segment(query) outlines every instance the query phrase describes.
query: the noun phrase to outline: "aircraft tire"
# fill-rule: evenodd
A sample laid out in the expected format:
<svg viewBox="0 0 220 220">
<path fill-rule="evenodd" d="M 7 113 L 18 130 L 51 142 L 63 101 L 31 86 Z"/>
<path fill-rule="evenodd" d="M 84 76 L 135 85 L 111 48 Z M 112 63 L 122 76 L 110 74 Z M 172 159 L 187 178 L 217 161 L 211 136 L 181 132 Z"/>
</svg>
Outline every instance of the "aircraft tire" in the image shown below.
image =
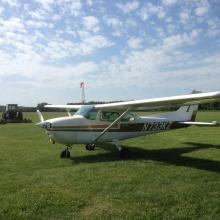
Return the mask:
<svg viewBox="0 0 220 220">
<path fill-rule="evenodd" d="M 86 150 L 90 151 L 94 151 L 95 149 L 95 144 L 88 144 L 85 146 Z"/>
<path fill-rule="evenodd" d="M 70 153 L 68 149 L 66 149 L 62 151 L 60 155 L 61 160 L 62 159 L 66 158 L 70 158 Z"/>
</svg>

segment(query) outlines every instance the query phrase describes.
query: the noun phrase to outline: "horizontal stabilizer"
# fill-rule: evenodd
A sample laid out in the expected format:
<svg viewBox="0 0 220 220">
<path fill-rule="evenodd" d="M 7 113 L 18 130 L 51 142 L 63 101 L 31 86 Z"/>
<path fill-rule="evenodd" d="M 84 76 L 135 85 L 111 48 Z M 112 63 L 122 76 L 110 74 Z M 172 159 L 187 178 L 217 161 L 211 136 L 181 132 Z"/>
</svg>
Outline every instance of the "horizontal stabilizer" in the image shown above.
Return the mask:
<svg viewBox="0 0 220 220">
<path fill-rule="evenodd" d="M 186 122 L 178 122 L 179 124 L 188 125 L 192 125 L 204 127 L 220 127 L 220 123 L 216 121 L 210 122 L 196 122 L 188 121 Z"/>
</svg>

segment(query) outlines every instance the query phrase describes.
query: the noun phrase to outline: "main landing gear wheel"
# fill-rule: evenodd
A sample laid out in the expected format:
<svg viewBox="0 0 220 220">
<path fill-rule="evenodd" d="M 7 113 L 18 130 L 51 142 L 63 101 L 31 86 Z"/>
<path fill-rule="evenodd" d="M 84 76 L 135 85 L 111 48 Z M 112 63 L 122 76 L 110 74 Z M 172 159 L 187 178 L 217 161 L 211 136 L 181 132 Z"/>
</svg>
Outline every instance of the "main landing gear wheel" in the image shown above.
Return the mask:
<svg viewBox="0 0 220 220">
<path fill-rule="evenodd" d="M 69 147 L 66 148 L 66 149 L 61 152 L 60 157 L 62 159 L 66 158 L 70 158 L 70 154 Z"/>
<path fill-rule="evenodd" d="M 113 142 L 113 145 L 114 143 L 119 152 L 119 155 L 121 159 L 126 159 L 130 158 L 130 153 L 129 149 L 121 147 L 118 142 L 117 140 Z"/>
<path fill-rule="evenodd" d="M 119 154 L 120 158 L 125 159 L 131 158 L 130 157 L 130 153 L 129 149 L 125 148 L 121 148 L 119 152 Z"/>
<path fill-rule="evenodd" d="M 85 146 L 86 150 L 90 151 L 94 151 L 95 149 L 95 144 L 88 144 Z"/>
</svg>

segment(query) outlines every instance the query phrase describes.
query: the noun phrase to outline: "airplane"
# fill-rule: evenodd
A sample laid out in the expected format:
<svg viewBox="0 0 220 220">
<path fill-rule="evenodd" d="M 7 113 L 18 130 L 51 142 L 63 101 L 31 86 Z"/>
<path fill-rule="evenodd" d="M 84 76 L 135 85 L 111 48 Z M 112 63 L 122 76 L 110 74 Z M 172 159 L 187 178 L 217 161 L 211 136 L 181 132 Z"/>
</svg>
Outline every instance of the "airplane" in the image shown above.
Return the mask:
<svg viewBox="0 0 220 220">
<path fill-rule="evenodd" d="M 69 115 L 65 117 L 60 117 L 44 120 L 43 116 L 38 109 L 37 112 L 40 122 L 36 125 L 45 130 L 50 140 L 53 144 L 57 142 L 65 145 L 65 149 L 61 152 L 60 157 L 63 158 L 70 158 L 70 150 L 74 144 L 85 144 L 86 151 L 87 150 L 93 151 L 98 143 L 111 142 L 116 146 L 119 151 L 119 156 L 122 158 L 127 158 L 131 155 L 127 148 L 122 148 L 119 144 L 119 140 L 121 140 L 163 132 L 175 129 L 184 128 L 188 127 L 192 125 L 210 127 L 216 127 L 220 126 L 220 123 L 216 121 L 210 122 L 196 122 L 195 119 L 199 104 L 216 102 L 220 100 L 220 91 L 213 92 L 194 94 L 157 98 L 132 101 L 117 102 L 105 104 L 85 105 L 46 105 L 45 108 L 57 108 L 66 109 Z M 172 106 L 176 106 L 180 107 L 176 111 L 144 116 L 139 116 L 135 111 L 141 110 L 158 109 Z M 74 110 L 77 112 L 72 115 L 70 110 Z"/>
</svg>

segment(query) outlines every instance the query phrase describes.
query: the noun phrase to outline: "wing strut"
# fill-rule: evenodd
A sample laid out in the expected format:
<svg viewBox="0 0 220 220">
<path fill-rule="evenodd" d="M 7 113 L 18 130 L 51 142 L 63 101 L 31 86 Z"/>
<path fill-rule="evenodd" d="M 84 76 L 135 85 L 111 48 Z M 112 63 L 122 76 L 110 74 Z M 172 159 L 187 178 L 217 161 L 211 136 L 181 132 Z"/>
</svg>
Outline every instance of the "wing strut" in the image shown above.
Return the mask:
<svg viewBox="0 0 220 220">
<path fill-rule="evenodd" d="M 130 110 L 130 107 L 128 107 L 126 111 L 125 111 L 114 121 L 101 132 L 99 136 L 97 136 L 93 142 L 94 144 L 96 142 L 109 130 L 120 120 L 122 119 L 120 118 L 123 118 L 126 113 Z"/>
<path fill-rule="evenodd" d="M 68 116 L 71 117 L 72 116 L 69 109 L 67 109 Z"/>
</svg>

